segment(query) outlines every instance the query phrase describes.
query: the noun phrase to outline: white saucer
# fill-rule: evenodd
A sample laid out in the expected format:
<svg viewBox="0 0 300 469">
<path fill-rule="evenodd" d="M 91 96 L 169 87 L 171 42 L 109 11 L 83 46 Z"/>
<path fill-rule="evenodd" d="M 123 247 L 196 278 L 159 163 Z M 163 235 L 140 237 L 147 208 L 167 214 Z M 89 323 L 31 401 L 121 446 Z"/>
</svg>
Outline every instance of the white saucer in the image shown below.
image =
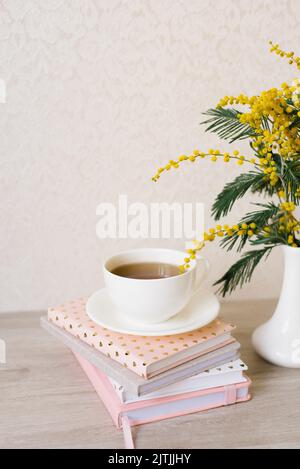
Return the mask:
<svg viewBox="0 0 300 469">
<path fill-rule="evenodd" d="M 206 325 L 215 319 L 218 315 L 220 307 L 219 301 L 213 293 L 208 290 L 201 290 L 194 295 L 189 303 L 180 313 L 166 321 L 159 323 L 147 325 L 130 322 L 125 315 L 118 311 L 111 301 L 105 289 L 104 288 L 95 292 L 88 300 L 86 306 L 86 312 L 92 321 L 110 330 L 122 333 L 135 335 L 154 336 L 172 335 L 191 331 Z"/>
</svg>

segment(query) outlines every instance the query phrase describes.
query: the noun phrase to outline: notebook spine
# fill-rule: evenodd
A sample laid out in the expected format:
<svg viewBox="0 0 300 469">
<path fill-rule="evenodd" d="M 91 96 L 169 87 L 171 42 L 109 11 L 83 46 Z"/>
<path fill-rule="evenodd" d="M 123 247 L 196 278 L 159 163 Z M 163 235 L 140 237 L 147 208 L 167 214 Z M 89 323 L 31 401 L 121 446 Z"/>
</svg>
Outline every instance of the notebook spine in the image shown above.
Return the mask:
<svg viewBox="0 0 300 469">
<path fill-rule="evenodd" d="M 112 387 L 107 377 L 102 373 L 97 370 L 93 365 L 88 362 L 77 353 L 73 352 L 76 358 L 89 379 L 95 390 L 100 398 L 103 402 L 109 412 L 116 427 L 120 429 L 121 425 L 120 417 L 122 410 L 122 406 L 117 397 L 115 393 L 110 390 L 111 386 Z"/>
</svg>

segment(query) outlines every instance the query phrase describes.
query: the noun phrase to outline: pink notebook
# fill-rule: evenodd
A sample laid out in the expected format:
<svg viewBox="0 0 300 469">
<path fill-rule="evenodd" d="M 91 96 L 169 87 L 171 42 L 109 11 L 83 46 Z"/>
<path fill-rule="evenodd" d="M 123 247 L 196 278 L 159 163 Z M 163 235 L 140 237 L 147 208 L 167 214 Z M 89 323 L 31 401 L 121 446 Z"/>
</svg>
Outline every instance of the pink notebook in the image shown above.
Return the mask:
<svg viewBox="0 0 300 469">
<path fill-rule="evenodd" d="M 168 396 L 145 400 L 137 401 L 133 403 L 123 403 L 114 388 L 108 377 L 98 369 L 75 353 L 76 358 L 88 377 L 110 414 L 117 428 L 123 428 L 125 443 L 126 448 L 134 448 L 130 427 L 133 426 L 161 420 L 218 407 L 246 401 L 250 399 L 249 388 L 251 381 L 247 376 L 245 382 L 206 389 Z"/>
<path fill-rule="evenodd" d="M 82 298 L 78 300 L 69 302 L 48 310 L 48 320 L 114 360 L 129 368 L 137 374 L 145 378 L 150 378 L 181 364 L 198 357 L 203 356 L 207 353 L 234 342 L 231 333 L 235 326 L 217 319 L 208 325 L 189 333 L 158 337 L 135 336 L 110 331 L 94 323 L 87 315 L 85 309 L 86 300 Z"/>
</svg>

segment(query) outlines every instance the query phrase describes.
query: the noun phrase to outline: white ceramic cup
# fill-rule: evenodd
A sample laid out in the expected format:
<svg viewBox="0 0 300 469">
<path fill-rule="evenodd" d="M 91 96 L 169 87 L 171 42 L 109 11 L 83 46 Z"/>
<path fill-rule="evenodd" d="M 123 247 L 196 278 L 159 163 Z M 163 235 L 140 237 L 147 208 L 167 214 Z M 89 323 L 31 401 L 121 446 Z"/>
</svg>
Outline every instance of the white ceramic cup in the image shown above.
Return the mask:
<svg viewBox="0 0 300 469">
<path fill-rule="evenodd" d="M 129 320 L 141 324 L 159 323 L 167 320 L 181 311 L 187 304 L 193 295 L 199 288 L 209 268 L 207 260 L 199 256 L 197 259 L 190 262 L 190 267 L 187 271 L 176 276 L 156 279 L 136 279 L 119 276 L 111 272 L 118 266 L 134 263 L 154 262 L 172 264 L 178 266 L 184 263 L 185 253 L 177 250 L 148 248 L 149 249 L 138 249 L 125 252 L 115 255 L 106 260 L 104 264 L 104 278 L 107 291 L 112 301 L 121 314 L 125 314 Z"/>
</svg>

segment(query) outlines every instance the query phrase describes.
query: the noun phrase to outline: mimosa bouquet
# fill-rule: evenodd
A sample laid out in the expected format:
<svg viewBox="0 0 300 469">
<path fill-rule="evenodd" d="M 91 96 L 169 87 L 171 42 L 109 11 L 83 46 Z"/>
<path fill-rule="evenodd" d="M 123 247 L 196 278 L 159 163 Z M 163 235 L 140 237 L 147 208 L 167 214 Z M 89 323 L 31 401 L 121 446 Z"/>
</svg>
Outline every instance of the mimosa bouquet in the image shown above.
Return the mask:
<svg viewBox="0 0 300 469">
<path fill-rule="evenodd" d="M 300 248 L 300 221 L 296 219 L 295 211 L 300 199 L 300 81 L 296 80 L 291 84 L 283 83 L 279 89 L 272 88 L 256 96 L 249 97 L 243 94 L 236 97 L 226 95 L 216 107 L 203 113 L 209 117 L 202 123 L 207 126 L 207 130 L 232 143 L 241 140 L 248 139 L 252 156 L 244 156 L 238 150 L 228 153 L 213 148 L 206 151 L 195 149 L 192 155 L 181 155 L 177 160 L 171 160 L 163 167 L 159 168 L 152 180 L 157 181 L 163 173 L 178 167 L 185 161 L 193 163 L 202 158 L 210 158 L 213 163 L 221 159 L 224 163 L 235 162 L 239 165 L 249 165 L 248 171 L 241 174 L 225 186 L 217 196 L 212 206 L 212 214 L 216 222 L 229 213 L 236 201 L 249 192 L 256 193 L 269 197 L 269 201 L 255 204 L 255 209 L 240 219 L 232 226 L 219 224 L 205 232 L 199 240 L 194 240 L 194 247 L 188 250 L 184 263 L 180 268 L 184 271 L 189 268 L 189 263 L 206 244 L 219 238 L 223 248 L 230 250 L 234 248 L 240 253 L 249 244 L 254 248 L 245 252 L 215 284 L 219 286 L 223 296 L 231 292 L 237 287 L 249 282 L 256 267 L 262 259 L 266 259 L 274 248 L 279 245 L 286 245 L 296 248 Z M 296 65 L 300 70 L 300 57 L 296 57 L 293 52 L 286 52 L 280 49 L 278 45 L 270 42 L 271 51 L 288 60 L 291 65 Z M 231 107 L 238 105 L 238 109 Z M 245 109 L 244 113 L 239 109 Z"/>
</svg>

